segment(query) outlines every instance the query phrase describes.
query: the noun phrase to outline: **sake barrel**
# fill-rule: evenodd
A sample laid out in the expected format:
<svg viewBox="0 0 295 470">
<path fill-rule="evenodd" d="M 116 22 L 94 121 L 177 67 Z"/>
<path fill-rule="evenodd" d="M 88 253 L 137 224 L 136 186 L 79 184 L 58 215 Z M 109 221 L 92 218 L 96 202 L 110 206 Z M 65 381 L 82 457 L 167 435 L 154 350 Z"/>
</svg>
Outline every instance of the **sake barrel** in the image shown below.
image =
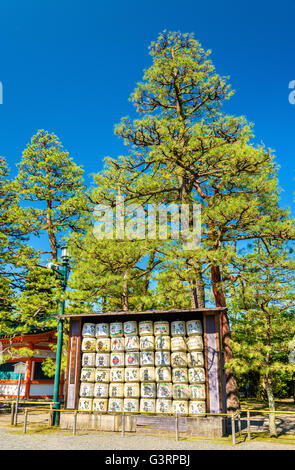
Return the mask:
<svg viewBox="0 0 295 470">
<path fill-rule="evenodd" d="M 154 335 L 156 336 L 165 335 L 163 336 L 168 336 L 170 332 L 169 323 L 168 321 L 158 321 L 154 322 Z"/>
<path fill-rule="evenodd" d="M 93 398 L 93 411 L 107 412 L 108 408 L 108 399 Z"/>
<path fill-rule="evenodd" d="M 139 399 L 135 398 L 125 398 L 124 401 L 124 411 L 127 412 L 138 412 L 139 410 Z"/>
<path fill-rule="evenodd" d="M 156 383 L 154 382 L 141 382 L 141 397 L 144 398 L 155 398 L 156 396 Z"/>
<path fill-rule="evenodd" d="M 125 355 L 125 363 L 126 367 L 138 367 L 139 365 L 139 352 L 135 352 L 133 351 L 131 352 L 126 352 Z"/>
<path fill-rule="evenodd" d="M 92 411 L 93 407 L 93 399 L 91 398 L 80 398 L 79 401 L 78 405 L 78 409 L 82 411 Z"/>
<path fill-rule="evenodd" d="M 185 336 L 186 334 L 186 326 L 184 321 L 178 320 L 176 321 L 171 322 L 171 336 Z"/>
<path fill-rule="evenodd" d="M 121 398 L 110 398 L 108 401 L 108 411 L 111 412 L 122 412 L 123 410 L 123 399 Z"/>
<path fill-rule="evenodd" d="M 189 382 L 192 383 L 205 383 L 206 378 L 205 377 L 205 369 L 200 367 L 196 367 L 192 368 L 189 368 L 188 373 Z"/>
<path fill-rule="evenodd" d="M 114 382 L 116 383 L 110 383 L 109 388 L 109 397 L 112 398 L 123 398 L 124 396 L 124 384 L 122 383 L 118 383 Z"/>
<path fill-rule="evenodd" d="M 189 413 L 190 415 L 197 414 L 205 414 L 206 412 L 206 405 L 205 401 L 199 401 L 195 400 L 193 401 L 189 401 Z"/>
<path fill-rule="evenodd" d="M 106 383 L 110 382 L 110 369 L 106 368 L 102 368 L 102 369 L 97 368 L 96 370 L 95 377 L 95 381 L 97 382 L 101 382 Z"/>
<path fill-rule="evenodd" d="M 80 376 L 81 382 L 95 382 L 95 368 L 89 368 L 83 367 L 81 370 L 81 378 Z"/>
<path fill-rule="evenodd" d="M 125 360 L 124 353 L 122 352 L 111 353 L 111 356 L 110 361 L 111 367 L 124 367 Z"/>
<path fill-rule="evenodd" d="M 162 366 L 164 367 L 156 367 L 155 372 L 156 378 L 156 382 L 170 382 L 171 380 L 171 368 L 166 366 Z"/>
<path fill-rule="evenodd" d="M 187 383 L 188 381 L 188 372 L 186 367 L 182 367 L 180 368 L 173 368 L 172 371 L 172 379 L 173 383 Z"/>
<path fill-rule="evenodd" d="M 95 383 L 94 386 L 94 397 L 97 398 L 108 398 L 109 392 L 109 384 L 107 383 Z"/>
<path fill-rule="evenodd" d="M 114 322 L 110 323 L 110 336 L 113 337 L 119 337 L 123 335 L 123 323 L 121 322 Z"/>
<path fill-rule="evenodd" d="M 140 345 L 139 336 L 128 336 L 126 337 L 125 338 L 125 351 L 138 351 L 140 347 Z"/>
<path fill-rule="evenodd" d="M 203 340 L 203 339 L 201 335 L 192 335 L 187 338 L 187 346 L 189 351 L 201 351 L 204 349 Z"/>
<path fill-rule="evenodd" d="M 206 399 L 206 395 L 205 384 L 192 384 L 189 386 L 190 390 L 190 399 L 193 400 L 204 400 Z"/>
<path fill-rule="evenodd" d="M 126 367 L 125 372 L 125 382 L 139 382 L 140 377 L 139 368 L 137 367 Z"/>
<path fill-rule="evenodd" d="M 173 395 L 173 399 L 186 400 L 190 399 L 189 398 L 190 393 L 189 388 L 187 384 L 173 384 L 172 389 Z"/>
<path fill-rule="evenodd" d="M 188 401 L 184 400 L 173 400 L 172 405 L 172 410 L 174 414 L 188 414 Z"/>
<path fill-rule="evenodd" d="M 111 351 L 117 352 L 115 351 L 123 352 L 124 350 L 124 337 L 119 337 L 117 338 L 111 338 Z"/>
<path fill-rule="evenodd" d="M 159 335 L 161 336 L 155 336 L 155 349 L 160 351 L 164 350 L 169 351 L 171 348 L 171 341 L 170 336 Z"/>
<path fill-rule="evenodd" d="M 187 365 L 187 354 L 184 352 L 178 351 L 180 352 L 175 352 L 171 354 L 171 363 L 172 367 L 176 367 L 177 368 L 182 367 L 186 367 Z"/>
<path fill-rule="evenodd" d="M 157 383 L 157 398 L 164 398 L 168 399 L 172 398 L 172 383 L 166 382 L 159 382 L 161 383 Z"/>
<path fill-rule="evenodd" d="M 187 334 L 188 336 L 193 335 L 202 335 L 203 331 L 202 324 L 200 320 L 190 320 L 186 322 L 186 328 Z"/>
<path fill-rule="evenodd" d="M 142 351 L 149 350 L 153 351 L 155 347 L 155 345 L 154 336 L 143 336 L 141 337 L 140 338 L 140 350 Z"/>
<path fill-rule="evenodd" d="M 151 381 L 152 382 L 156 380 L 155 373 L 155 369 L 156 368 L 147 366 L 145 367 L 141 367 L 140 370 L 140 381 L 143 382 L 147 382 Z"/>
<path fill-rule="evenodd" d="M 85 337 L 87 338 L 83 338 L 82 341 L 81 348 L 82 352 L 95 352 L 96 350 L 96 340 L 95 338 Z"/>
<path fill-rule="evenodd" d="M 156 412 L 159 413 L 172 413 L 172 401 L 171 399 L 159 398 L 156 401 Z"/>
<path fill-rule="evenodd" d="M 152 351 L 144 351 L 140 352 L 140 365 L 143 366 L 154 366 L 155 362 L 154 352 Z"/>
<path fill-rule="evenodd" d="M 85 382 L 81 382 L 80 387 L 80 397 L 85 398 L 92 398 L 94 394 L 94 383 Z"/>
<path fill-rule="evenodd" d="M 187 345 L 184 337 L 180 336 L 176 336 L 171 338 L 171 350 L 172 352 L 181 351 L 186 352 L 187 350 Z"/>
<path fill-rule="evenodd" d="M 95 334 L 96 338 L 104 337 L 108 337 L 109 335 L 109 324 L 107 323 L 97 323 L 96 326 L 95 330 Z"/>
<path fill-rule="evenodd" d="M 125 378 L 125 369 L 123 368 L 111 368 L 110 371 L 110 381 L 113 382 L 124 382 Z"/>
<path fill-rule="evenodd" d="M 96 353 L 83 353 L 82 356 L 82 367 L 95 367 L 96 363 Z"/>
<path fill-rule="evenodd" d="M 99 352 L 110 352 L 111 348 L 111 342 L 110 338 L 100 337 L 102 338 L 97 338 L 96 343 L 96 351 Z"/>
<path fill-rule="evenodd" d="M 126 321 L 128 322 L 124 322 L 123 327 L 124 335 L 127 336 L 134 336 L 138 334 L 138 329 L 137 322 L 135 321 Z"/>
<path fill-rule="evenodd" d="M 170 366 L 170 352 L 168 351 L 156 351 L 155 354 L 155 365 L 158 366 Z"/>
<path fill-rule="evenodd" d="M 100 368 L 101 367 L 110 367 L 110 353 L 97 353 L 96 356 L 96 367 Z"/>
<path fill-rule="evenodd" d="M 95 324 L 93 323 L 84 323 L 82 330 L 82 336 L 85 337 L 95 337 Z"/>
<path fill-rule="evenodd" d="M 146 336 L 153 335 L 153 322 L 151 321 L 140 321 L 138 327 L 140 336 Z"/>
<path fill-rule="evenodd" d="M 202 352 L 198 351 L 192 351 L 187 354 L 187 360 L 188 366 L 189 368 L 196 367 L 203 367 L 204 365 L 204 357 Z"/>
<path fill-rule="evenodd" d="M 140 395 L 140 388 L 139 383 L 126 382 L 124 385 L 124 397 L 127 398 L 138 398 Z"/>
<path fill-rule="evenodd" d="M 154 399 L 141 398 L 140 401 L 140 412 L 149 413 L 155 413 L 156 405 L 156 400 Z"/>
</svg>

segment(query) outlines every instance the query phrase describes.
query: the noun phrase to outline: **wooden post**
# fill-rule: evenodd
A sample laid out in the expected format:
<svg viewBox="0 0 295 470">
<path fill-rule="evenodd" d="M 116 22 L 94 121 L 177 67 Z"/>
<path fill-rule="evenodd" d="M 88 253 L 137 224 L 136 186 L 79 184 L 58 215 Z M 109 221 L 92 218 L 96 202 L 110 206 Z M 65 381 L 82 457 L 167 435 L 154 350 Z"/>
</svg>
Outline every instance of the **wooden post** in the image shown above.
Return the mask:
<svg viewBox="0 0 295 470">
<path fill-rule="evenodd" d="M 125 415 L 123 411 L 122 414 L 122 437 L 125 437 Z"/>
<path fill-rule="evenodd" d="M 77 411 L 74 412 L 73 428 L 73 435 L 76 435 L 77 425 Z"/>
<path fill-rule="evenodd" d="M 49 415 L 48 422 L 50 428 L 52 425 L 52 404 L 50 404 Z"/>
<path fill-rule="evenodd" d="M 250 412 L 251 411 L 247 410 L 247 426 L 248 440 L 251 440 L 251 436 L 250 421 Z"/>
<path fill-rule="evenodd" d="M 238 435 L 241 436 L 241 416 L 239 411 L 238 414 Z"/>
<path fill-rule="evenodd" d="M 175 428 L 176 440 L 178 443 L 179 438 L 178 427 L 178 414 L 176 414 L 175 421 Z"/>
<path fill-rule="evenodd" d="M 26 407 L 24 414 L 24 422 L 23 433 L 26 434 L 27 422 L 28 414 L 28 410 Z"/>
<path fill-rule="evenodd" d="M 12 402 L 11 405 L 11 425 L 14 425 L 15 413 L 15 402 Z"/>
<path fill-rule="evenodd" d="M 21 375 L 23 374 L 19 373 L 18 383 L 17 390 L 17 396 L 15 408 L 15 426 L 17 426 L 17 418 L 18 408 L 20 392 L 21 380 Z"/>
<path fill-rule="evenodd" d="M 236 443 L 235 434 L 235 416 L 233 411 L 232 414 L 231 420 L 232 434 L 232 442 L 235 446 Z"/>
</svg>

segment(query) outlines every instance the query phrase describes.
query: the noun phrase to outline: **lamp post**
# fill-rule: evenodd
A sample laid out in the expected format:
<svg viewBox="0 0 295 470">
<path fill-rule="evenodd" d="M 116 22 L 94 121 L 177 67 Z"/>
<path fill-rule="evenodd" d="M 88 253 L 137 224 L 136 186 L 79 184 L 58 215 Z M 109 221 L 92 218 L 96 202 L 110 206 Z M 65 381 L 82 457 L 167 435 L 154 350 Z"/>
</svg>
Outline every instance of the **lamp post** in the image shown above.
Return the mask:
<svg viewBox="0 0 295 470">
<path fill-rule="evenodd" d="M 57 341 L 56 360 L 56 364 L 54 384 L 54 390 L 53 399 L 54 403 L 53 408 L 52 425 L 59 425 L 60 419 L 60 412 L 55 410 L 60 410 L 60 404 L 59 397 L 60 379 L 61 361 L 62 353 L 63 331 L 63 320 L 59 317 L 57 329 Z M 56 265 L 51 265 L 51 267 L 61 282 L 61 287 L 64 292 L 67 286 L 67 282 L 69 275 L 70 270 L 69 263 L 69 256 L 68 251 L 65 246 L 62 250 L 62 264 L 61 268 L 56 267 Z M 65 304 L 65 300 L 61 301 L 60 316 L 64 315 Z"/>
</svg>

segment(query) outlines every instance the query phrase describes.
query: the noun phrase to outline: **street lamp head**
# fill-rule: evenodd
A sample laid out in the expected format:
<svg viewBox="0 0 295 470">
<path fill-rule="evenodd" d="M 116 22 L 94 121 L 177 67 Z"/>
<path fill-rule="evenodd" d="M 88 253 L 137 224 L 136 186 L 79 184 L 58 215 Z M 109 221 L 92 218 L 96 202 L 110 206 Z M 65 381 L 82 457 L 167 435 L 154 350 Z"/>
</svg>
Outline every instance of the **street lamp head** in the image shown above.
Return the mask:
<svg viewBox="0 0 295 470">
<path fill-rule="evenodd" d="M 69 259 L 69 252 L 67 248 L 68 247 L 64 247 L 63 246 L 61 255 L 63 260 L 64 261 L 68 261 Z"/>
</svg>

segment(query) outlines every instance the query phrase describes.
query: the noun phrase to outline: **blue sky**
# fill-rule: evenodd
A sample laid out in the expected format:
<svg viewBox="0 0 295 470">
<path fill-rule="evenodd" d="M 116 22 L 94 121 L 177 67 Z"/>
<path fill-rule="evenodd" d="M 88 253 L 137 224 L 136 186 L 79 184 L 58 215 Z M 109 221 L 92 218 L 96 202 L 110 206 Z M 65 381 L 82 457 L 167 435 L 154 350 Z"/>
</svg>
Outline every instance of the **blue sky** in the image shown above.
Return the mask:
<svg viewBox="0 0 295 470">
<path fill-rule="evenodd" d="M 96 0 L 22 1 L 2 0 L 0 8 L 0 80 L 3 85 L 4 102 L 0 107 L 0 154 L 7 158 L 13 176 L 16 171 L 15 164 L 20 160 L 22 151 L 39 128 L 56 133 L 77 164 L 83 165 L 88 182 L 90 174 L 101 169 L 104 156 L 116 156 L 124 152 L 124 145 L 114 134 L 114 126 L 125 115 L 132 115 L 134 109 L 128 99 L 137 82 L 141 80 L 144 70 L 152 63 L 147 48 L 163 29 L 193 32 L 204 48 L 212 50 L 212 59 L 219 75 L 229 75 L 232 87 L 237 91 L 224 110 L 236 115 L 242 115 L 255 124 L 255 140 L 275 150 L 280 168 L 280 184 L 283 189 L 282 205 L 292 207 L 294 214 L 294 162 L 295 106 L 289 103 L 289 82 L 295 79 L 294 2 L 283 0 L 279 2 L 259 0 L 235 1 L 230 0 L 201 2 L 194 0 L 182 2 L 172 0 L 118 1 L 101 2 Z"/>
</svg>

